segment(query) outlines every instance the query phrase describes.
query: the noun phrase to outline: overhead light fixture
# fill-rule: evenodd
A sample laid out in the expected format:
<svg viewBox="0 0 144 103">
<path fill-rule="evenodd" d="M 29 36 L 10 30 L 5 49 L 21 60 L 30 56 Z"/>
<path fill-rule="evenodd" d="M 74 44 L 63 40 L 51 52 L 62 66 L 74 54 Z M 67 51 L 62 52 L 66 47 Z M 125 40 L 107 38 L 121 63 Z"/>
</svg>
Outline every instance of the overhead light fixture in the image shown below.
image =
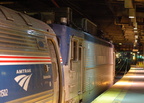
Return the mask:
<svg viewBox="0 0 144 103">
<path fill-rule="evenodd" d="M 136 52 L 139 54 L 141 52 Z M 140 54 L 140 56 L 141 56 L 141 55 Z"/>
<path fill-rule="evenodd" d="M 138 49 L 133 49 L 133 52 L 138 52 Z"/>
<path fill-rule="evenodd" d="M 133 4 L 132 0 L 124 0 L 124 7 L 127 8 L 133 8 Z"/>
<path fill-rule="evenodd" d="M 137 27 L 134 27 L 134 30 L 137 30 Z"/>
<path fill-rule="evenodd" d="M 135 18 L 135 9 L 129 9 L 129 18 Z"/>
<path fill-rule="evenodd" d="M 136 39 L 135 42 L 136 43 L 139 41 Z"/>
<path fill-rule="evenodd" d="M 135 35 L 135 39 L 138 39 L 138 35 Z"/>
<path fill-rule="evenodd" d="M 134 28 L 134 30 L 137 30 L 137 22 L 133 22 Z"/>
<path fill-rule="evenodd" d="M 132 18 L 131 21 L 133 23 L 133 27 L 135 28 L 132 29 L 137 30 L 138 29 L 138 25 L 136 20 L 136 16 L 135 18 Z"/>
<path fill-rule="evenodd" d="M 122 43 L 119 43 L 119 45 L 122 45 Z"/>
<path fill-rule="evenodd" d="M 135 41 L 133 45 L 135 48 L 137 44 Z"/>
<path fill-rule="evenodd" d="M 136 44 L 134 44 L 134 47 L 136 47 Z"/>
</svg>

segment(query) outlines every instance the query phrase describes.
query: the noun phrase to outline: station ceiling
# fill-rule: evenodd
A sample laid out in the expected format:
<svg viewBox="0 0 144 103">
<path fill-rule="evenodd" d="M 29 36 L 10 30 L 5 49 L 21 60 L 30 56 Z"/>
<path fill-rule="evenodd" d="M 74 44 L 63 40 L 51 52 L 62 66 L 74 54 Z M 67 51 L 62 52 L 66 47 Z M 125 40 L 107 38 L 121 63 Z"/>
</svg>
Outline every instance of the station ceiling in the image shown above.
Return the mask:
<svg viewBox="0 0 144 103">
<path fill-rule="evenodd" d="M 103 32 L 103 36 L 115 44 L 116 50 L 119 51 L 131 51 L 134 49 L 136 49 L 142 52 L 143 52 L 144 38 L 144 0 L 0 0 L 0 4 L 2 5 L 18 11 L 25 12 L 41 12 L 49 10 L 50 8 L 54 8 L 69 7 L 74 11 L 76 12 L 75 17 L 77 13 L 78 14 L 86 18 L 87 18 L 96 24 L 97 24 L 98 28 Z"/>
</svg>

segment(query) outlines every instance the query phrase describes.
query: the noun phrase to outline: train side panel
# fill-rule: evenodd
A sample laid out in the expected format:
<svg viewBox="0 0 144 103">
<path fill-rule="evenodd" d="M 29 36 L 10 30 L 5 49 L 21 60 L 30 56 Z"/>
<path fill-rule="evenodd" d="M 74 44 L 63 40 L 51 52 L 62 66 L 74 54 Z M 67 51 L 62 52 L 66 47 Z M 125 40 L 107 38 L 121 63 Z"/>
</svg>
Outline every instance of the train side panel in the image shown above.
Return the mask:
<svg viewBox="0 0 144 103">
<path fill-rule="evenodd" d="M 89 103 L 96 97 L 101 93 L 111 86 L 113 83 L 114 76 L 113 73 L 114 68 L 113 67 L 113 48 L 111 47 L 106 46 L 99 43 L 91 42 L 93 41 L 88 41 L 86 40 L 84 44 L 85 44 L 85 60 L 84 62 L 85 66 L 85 70 L 84 90 L 85 91 L 83 97 L 83 99 L 84 103 Z"/>
<path fill-rule="evenodd" d="M 64 60 L 64 65 L 65 85 L 65 102 L 68 103 L 78 103 L 80 102 L 85 103 L 89 103 L 101 93 L 112 85 L 114 76 L 113 73 L 114 69 L 113 58 L 113 46 L 109 43 L 94 37 L 89 34 L 79 31 L 75 30 L 64 25 L 53 24 L 52 27 L 57 35 L 59 39 L 59 43 L 61 51 L 62 57 Z"/>
<path fill-rule="evenodd" d="M 54 33 L 51 28 L 42 22 L 20 13 L 1 6 L 0 7 L 0 103 L 24 103 L 22 102 L 30 103 L 34 102 L 49 103 L 57 103 L 61 101 L 59 101 L 60 89 L 59 91 L 60 85 L 59 87 L 60 81 L 59 74 L 60 64 L 59 55 L 57 51 L 57 47 L 56 38 L 53 34 Z"/>
</svg>

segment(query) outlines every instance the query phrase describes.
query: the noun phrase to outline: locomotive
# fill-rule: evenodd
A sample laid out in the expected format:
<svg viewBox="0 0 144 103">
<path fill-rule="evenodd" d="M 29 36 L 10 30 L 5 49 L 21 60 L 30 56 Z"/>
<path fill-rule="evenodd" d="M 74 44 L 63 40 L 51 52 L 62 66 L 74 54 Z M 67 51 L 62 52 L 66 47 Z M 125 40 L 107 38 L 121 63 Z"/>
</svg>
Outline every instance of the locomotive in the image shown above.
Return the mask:
<svg viewBox="0 0 144 103">
<path fill-rule="evenodd" d="M 2 6 L 0 6 L 0 70 L 0 103 L 64 103 L 89 103 L 101 93 L 112 85 L 114 80 L 114 54 L 114 48 L 111 43 L 93 36 L 90 34 L 83 31 L 77 30 L 67 26 L 66 25 L 56 24 L 47 25 L 47 24 L 39 20 L 35 19 L 20 12 L 15 11 Z"/>
<path fill-rule="evenodd" d="M 57 24 L 52 24 L 51 26 L 54 31 L 56 34 L 59 42 L 59 46 L 63 62 L 64 75 L 64 79 L 65 87 L 64 85 L 65 95 L 65 99 L 66 103 L 89 103 L 101 93 L 111 86 L 113 84 L 115 72 L 114 68 L 114 56 L 114 48 L 112 44 L 108 42 L 101 39 L 95 37 L 88 33 L 78 30 L 76 30 L 72 28 L 65 25 Z"/>
<path fill-rule="evenodd" d="M 0 103 L 37 103 L 35 102 L 43 103 L 62 103 L 61 99 L 63 94 L 62 94 L 64 84 L 63 83 L 62 76 L 61 61 L 57 42 L 56 37 L 53 31 L 48 25 L 44 23 L 39 20 L 37 20 L 24 14 L 7 8 L 2 6 L 0 6 Z"/>
</svg>

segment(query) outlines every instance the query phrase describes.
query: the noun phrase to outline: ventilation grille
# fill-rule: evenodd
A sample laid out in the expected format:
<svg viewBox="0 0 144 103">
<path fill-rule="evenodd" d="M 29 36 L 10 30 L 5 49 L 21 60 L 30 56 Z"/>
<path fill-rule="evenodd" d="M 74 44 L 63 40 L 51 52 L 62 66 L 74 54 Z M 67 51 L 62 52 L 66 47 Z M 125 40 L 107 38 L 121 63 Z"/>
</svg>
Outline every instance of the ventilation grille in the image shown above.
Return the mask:
<svg viewBox="0 0 144 103">
<path fill-rule="evenodd" d="M 3 54 L 13 54 L 30 55 L 35 55 L 40 54 L 38 55 L 43 55 L 47 54 L 48 49 L 46 45 L 46 41 L 45 36 L 38 32 L 33 30 L 24 30 L 24 29 L 20 31 L 20 30 L 13 29 L 9 27 L 5 28 L 4 27 L 0 25 L 0 53 Z M 43 45 L 41 50 L 39 45 L 42 45 L 43 42 Z M 41 44 L 38 43 L 40 42 Z"/>
</svg>

